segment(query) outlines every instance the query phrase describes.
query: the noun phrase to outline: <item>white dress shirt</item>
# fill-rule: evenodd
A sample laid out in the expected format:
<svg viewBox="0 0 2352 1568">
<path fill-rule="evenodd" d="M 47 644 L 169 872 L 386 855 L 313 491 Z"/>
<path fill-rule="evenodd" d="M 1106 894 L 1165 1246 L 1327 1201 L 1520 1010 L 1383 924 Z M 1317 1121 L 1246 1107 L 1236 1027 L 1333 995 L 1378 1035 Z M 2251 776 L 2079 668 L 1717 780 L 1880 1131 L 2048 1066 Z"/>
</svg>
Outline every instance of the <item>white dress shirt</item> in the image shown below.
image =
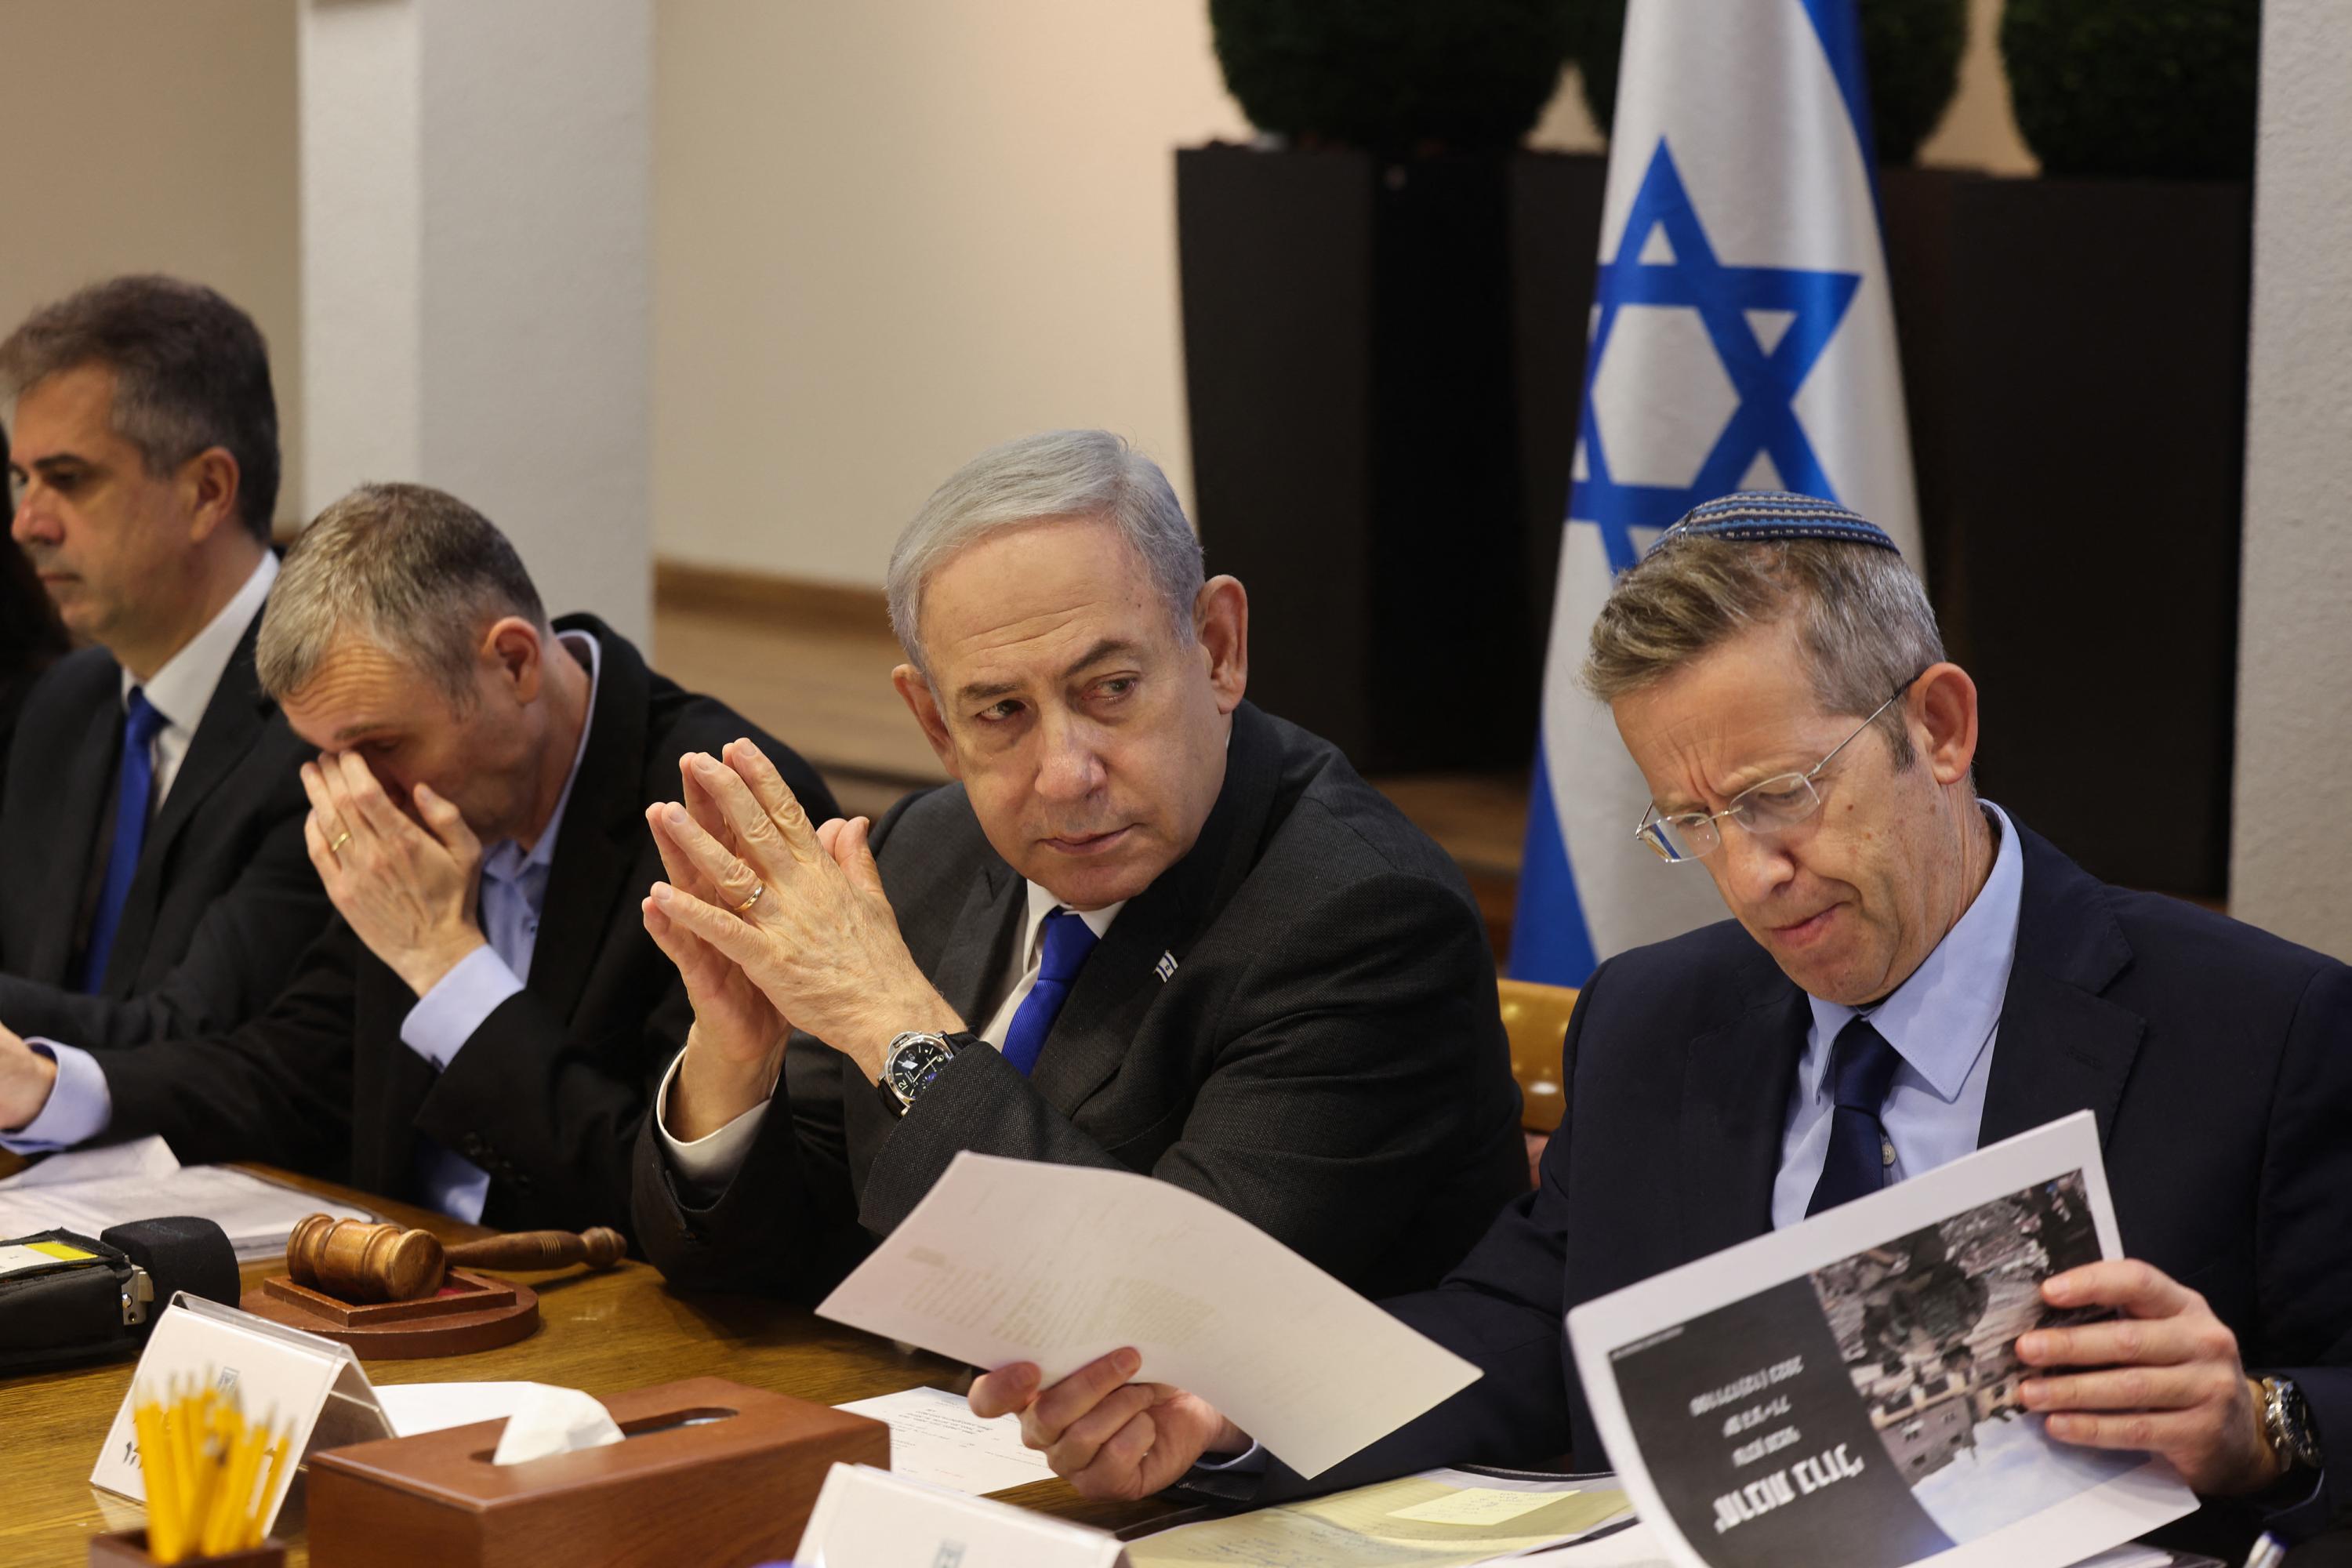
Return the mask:
<svg viewBox="0 0 2352 1568">
<path fill-rule="evenodd" d="M 690 1142 L 678 1140 L 667 1131 L 667 1100 L 683 1058 L 683 1051 L 663 1078 L 655 1110 L 656 1132 L 672 1164 L 690 1185 L 707 1190 L 724 1187 L 747 1155 L 772 1099 L 774 1085 L 770 1085 L 769 1097 L 709 1135 Z M 1016 948 L 1005 975 L 1003 999 L 985 1026 L 974 1031 L 986 1044 L 1000 1049 L 1015 1014 L 1035 987 L 1042 963 L 1044 925 L 1047 917 L 1065 907 L 1049 889 L 1027 881 L 1025 938 Z M 1097 940 L 1106 934 L 1126 900 L 1091 910 L 1076 911 Z"/>
<path fill-rule="evenodd" d="M 280 566 L 276 554 L 265 550 L 252 574 L 213 619 L 147 680 L 142 683 L 127 668 L 121 672 L 121 697 L 126 711 L 132 690 L 140 689 L 163 722 L 150 744 L 153 783 L 151 809 L 160 810 L 191 745 L 194 734 L 246 630 L 260 614 Z"/>
</svg>

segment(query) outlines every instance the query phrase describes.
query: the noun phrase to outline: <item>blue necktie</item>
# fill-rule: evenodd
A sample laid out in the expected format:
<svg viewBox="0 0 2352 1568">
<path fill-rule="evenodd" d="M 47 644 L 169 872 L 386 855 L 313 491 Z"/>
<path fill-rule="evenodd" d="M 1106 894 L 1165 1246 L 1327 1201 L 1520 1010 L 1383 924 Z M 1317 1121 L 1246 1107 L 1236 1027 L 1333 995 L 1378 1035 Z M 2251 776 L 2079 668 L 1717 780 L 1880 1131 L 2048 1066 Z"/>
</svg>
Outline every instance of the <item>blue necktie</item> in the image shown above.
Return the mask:
<svg viewBox="0 0 2352 1568">
<path fill-rule="evenodd" d="M 1039 973 L 1034 987 L 1016 1010 L 1001 1049 L 1004 1058 L 1024 1076 L 1029 1074 L 1082 966 L 1099 939 L 1078 914 L 1059 909 L 1047 916 L 1045 924 Z"/>
<path fill-rule="evenodd" d="M 114 829 L 101 895 L 90 928 L 77 986 L 83 993 L 96 993 L 104 979 L 108 960 L 140 857 L 147 826 L 153 774 L 152 742 L 168 721 L 149 703 L 141 689 L 134 688 L 130 695 L 124 723 Z"/>
<path fill-rule="evenodd" d="M 1832 1047 L 1831 1072 L 1835 1104 L 1828 1157 L 1807 1209 L 1808 1217 L 1881 1189 L 1885 1184 L 1891 1146 L 1879 1116 L 1901 1058 L 1864 1016 L 1857 1016 L 1842 1029 Z"/>
</svg>

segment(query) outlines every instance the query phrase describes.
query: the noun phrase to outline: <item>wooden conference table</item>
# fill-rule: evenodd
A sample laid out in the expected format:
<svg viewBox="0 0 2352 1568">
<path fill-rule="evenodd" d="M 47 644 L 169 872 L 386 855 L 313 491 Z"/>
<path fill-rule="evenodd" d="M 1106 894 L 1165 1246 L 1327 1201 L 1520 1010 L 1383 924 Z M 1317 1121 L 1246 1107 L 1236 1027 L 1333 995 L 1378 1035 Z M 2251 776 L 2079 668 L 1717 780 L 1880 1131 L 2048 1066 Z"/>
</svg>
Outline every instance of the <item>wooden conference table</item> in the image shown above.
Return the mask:
<svg viewBox="0 0 2352 1568">
<path fill-rule="evenodd" d="M 374 1383 L 528 1380 L 576 1387 L 598 1397 L 692 1376 L 713 1375 L 828 1405 L 926 1385 L 961 1392 L 969 1384 L 969 1369 L 925 1352 L 903 1353 L 885 1341 L 818 1319 L 805 1310 L 758 1298 L 674 1294 L 649 1265 L 626 1261 L 604 1273 L 513 1274 L 539 1291 L 542 1324 L 530 1338 L 498 1350 L 436 1359 L 362 1362 Z M 79 1567 L 94 1533 L 142 1524 L 138 1505 L 96 1491 L 87 1482 L 104 1436 L 130 1383 L 133 1363 L 122 1361 L 72 1371 L 0 1378 L 0 1563 L 14 1568 Z M 1162 1502 L 1091 1504 L 1056 1479 L 998 1494 L 1001 1500 L 1114 1530 L 1175 1510 Z M 261 1167 L 257 1173 L 344 1200 L 456 1241 L 488 1234 L 480 1228 L 380 1198 Z M 284 1267 L 272 1258 L 243 1268 L 246 1289 Z M 306 1542 L 296 1541 L 287 1561 L 297 1568 L 308 1562 Z"/>
</svg>

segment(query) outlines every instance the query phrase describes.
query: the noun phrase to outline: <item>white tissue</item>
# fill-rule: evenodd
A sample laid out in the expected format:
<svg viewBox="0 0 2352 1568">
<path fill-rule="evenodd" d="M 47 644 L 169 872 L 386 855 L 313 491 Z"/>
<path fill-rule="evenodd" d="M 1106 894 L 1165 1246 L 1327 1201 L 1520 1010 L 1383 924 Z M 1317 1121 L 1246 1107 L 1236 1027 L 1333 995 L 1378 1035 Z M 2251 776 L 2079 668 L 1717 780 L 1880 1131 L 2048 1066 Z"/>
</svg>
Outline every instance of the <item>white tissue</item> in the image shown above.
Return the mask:
<svg viewBox="0 0 2352 1568">
<path fill-rule="evenodd" d="M 494 1464 L 504 1466 L 556 1454 L 601 1447 L 624 1440 L 624 1435 L 599 1401 L 579 1390 L 534 1384 L 509 1418 L 493 1457 Z"/>
</svg>

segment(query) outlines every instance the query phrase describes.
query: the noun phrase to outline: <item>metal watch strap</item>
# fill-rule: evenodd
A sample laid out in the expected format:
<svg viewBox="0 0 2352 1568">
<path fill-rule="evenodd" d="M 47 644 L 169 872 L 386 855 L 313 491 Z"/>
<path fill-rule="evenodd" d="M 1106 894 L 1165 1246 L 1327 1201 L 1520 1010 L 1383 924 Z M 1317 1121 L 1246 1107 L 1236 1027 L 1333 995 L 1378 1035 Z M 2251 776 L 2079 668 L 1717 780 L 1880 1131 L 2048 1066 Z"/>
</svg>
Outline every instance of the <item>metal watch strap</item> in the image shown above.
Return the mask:
<svg viewBox="0 0 2352 1568">
<path fill-rule="evenodd" d="M 2263 1416 L 2265 1436 L 2273 1450 L 2288 1458 L 2294 1466 L 2315 1470 L 2323 1468 L 2321 1452 L 2303 1394 L 2291 1380 L 2267 1375 L 2260 1380 L 2264 1394 Z"/>
</svg>

